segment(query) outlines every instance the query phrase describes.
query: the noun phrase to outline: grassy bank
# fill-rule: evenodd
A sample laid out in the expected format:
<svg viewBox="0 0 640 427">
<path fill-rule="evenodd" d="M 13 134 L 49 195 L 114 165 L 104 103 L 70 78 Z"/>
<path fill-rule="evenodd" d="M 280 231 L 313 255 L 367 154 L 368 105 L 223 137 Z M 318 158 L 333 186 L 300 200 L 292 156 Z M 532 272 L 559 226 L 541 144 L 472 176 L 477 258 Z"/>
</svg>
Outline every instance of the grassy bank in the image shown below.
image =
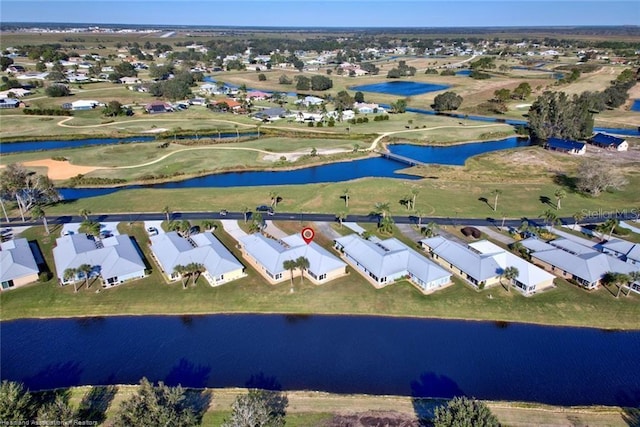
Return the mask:
<svg viewBox="0 0 640 427">
<path fill-rule="evenodd" d="M 371 420 L 377 417 L 384 418 L 388 422 L 396 418 L 416 418 L 413 398 L 400 396 L 383 396 L 352 394 L 346 395 L 307 391 L 286 391 L 289 404 L 287 410 L 286 425 L 296 427 L 319 427 L 339 417 L 349 416 L 366 417 Z M 539 425 L 592 425 L 618 427 L 633 425 L 639 418 L 638 410 L 629 408 L 594 406 L 568 407 L 555 406 L 532 403 L 493 401 L 484 401 L 503 425 L 516 426 Z M 205 396 L 210 402 L 203 414 L 202 426 L 219 426 L 231 414 L 231 405 L 238 395 L 245 394 L 247 389 L 227 388 L 197 390 L 201 396 Z M 136 393 L 136 386 L 118 385 L 114 394 L 107 399 L 92 401 L 92 407 L 103 409 L 95 414 L 104 421 L 99 425 L 108 425 L 113 419 L 121 402 Z M 77 407 L 83 397 L 92 390 L 92 387 L 84 386 L 57 391 L 68 394 L 71 407 Z M 442 404 L 442 400 L 420 400 L 421 405 L 435 406 Z"/>
<path fill-rule="evenodd" d="M 271 286 L 251 267 L 247 267 L 247 277 L 216 288 L 210 287 L 202 277 L 196 284 L 183 291 L 181 283 L 167 284 L 155 265 L 151 262 L 152 273 L 147 278 L 98 292 L 98 284 L 90 284 L 88 290 L 83 284 L 76 295 L 72 286 L 61 288 L 55 279 L 0 294 L 1 315 L 3 320 L 22 318 L 121 315 L 234 313 L 295 313 L 405 316 L 518 322 L 617 329 L 637 329 L 640 316 L 640 296 L 634 294 L 616 299 L 605 289 L 587 292 L 559 279 L 557 289 L 526 299 L 517 292 L 506 292 L 501 287 L 478 292 L 457 280 L 455 285 L 427 296 L 420 293 L 410 282 L 402 281 L 377 290 L 356 272 L 321 286 L 295 280 L 295 293 L 289 293 L 289 283 Z M 23 234 L 29 239 L 38 239 L 48 265 L 53 268 L 52 248 L 55 241 L 53 236 L 45 236 L 41 227 L 33 227 Z M 139 243 L 147 260 L 151 260 L 146 234 L 141 223 L 134 223 L 130 226 L 122 223 L 119 230 L 134 236 Z M 227 247 L 242 261 L 233 239 L 220 229 L 215 233 Z M 320 240 L 327 247 L 331 242 Z"/>
</svg>

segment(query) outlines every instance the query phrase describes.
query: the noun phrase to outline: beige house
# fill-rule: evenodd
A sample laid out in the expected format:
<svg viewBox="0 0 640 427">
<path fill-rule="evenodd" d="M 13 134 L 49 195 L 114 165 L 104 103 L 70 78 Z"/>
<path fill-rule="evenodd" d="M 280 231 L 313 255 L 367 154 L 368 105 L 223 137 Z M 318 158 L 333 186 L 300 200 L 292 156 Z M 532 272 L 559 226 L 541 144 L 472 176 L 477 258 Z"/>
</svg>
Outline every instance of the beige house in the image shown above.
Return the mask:
<svg viewBox="0 0 640 427">
<path fill-rule="evenodd" d="M 27 240 L 23 238 L 19 238 L 0 243 L 0 281 L 1 283 L 0 290 L 4 291 L 20 287 L 38 280 L 39 269 L 30 246 Z"/>
</svg>

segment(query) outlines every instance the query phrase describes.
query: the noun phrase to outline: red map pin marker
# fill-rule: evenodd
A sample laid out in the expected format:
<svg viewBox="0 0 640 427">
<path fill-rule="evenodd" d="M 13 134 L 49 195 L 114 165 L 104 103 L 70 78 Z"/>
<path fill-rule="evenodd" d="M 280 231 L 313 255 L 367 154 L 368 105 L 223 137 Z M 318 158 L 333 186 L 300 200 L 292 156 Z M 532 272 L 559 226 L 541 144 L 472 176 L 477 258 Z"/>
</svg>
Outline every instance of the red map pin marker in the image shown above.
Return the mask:
<svg viewBox="0 0 640 427">
<path fill-rule="evenodd" d="M 306 244 L 309 244 L 313 239 L 315 235 L 315 233 L 313 229 L 309 227 L 307 227 L 302 230 L 301 235 Z"/>
</svg>

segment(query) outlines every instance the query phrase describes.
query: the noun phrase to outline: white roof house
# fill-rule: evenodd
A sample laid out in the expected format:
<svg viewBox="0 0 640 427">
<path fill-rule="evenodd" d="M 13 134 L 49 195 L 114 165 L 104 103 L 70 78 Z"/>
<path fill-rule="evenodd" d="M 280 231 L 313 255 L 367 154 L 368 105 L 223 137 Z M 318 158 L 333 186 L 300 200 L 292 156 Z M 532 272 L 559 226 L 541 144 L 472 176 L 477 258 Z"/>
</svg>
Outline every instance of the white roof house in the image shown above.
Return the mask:
<svg viewBox="0 0 640 427">
<path fill-rule="evenodd" d="M 19 238 L 0 243 L 0 278 L 1 290 L 6 290 L 36 281 L 38 277 L 39 270 L 35 259 L 27 239 Z"/>
<path fill-rule="evenodd" d="M 244 237 L 240 239 L 243 252 L 251 263 L 255 265 L 260 272 L 274 282 L 278 282 L 289 278 L 290 274 L 283 266 L 284 261 L 295 260 L 300 257 L 306 257 L 309 261 L 309 267 L 306 273 L 316 284 L 324 283 L 345 274 L 346 264 L 338 258 L 314 242 L 307 243 L 297 234 L 288 236 L 278 241 L 267 237 L 259 233 L 255 233 Z"/>
<path fill-rule="evenodd" d="M 434 259 L 460 274 L 465 280 L 478 287 L 496 285 L 500 283 L 500 278 L 507 267 L 515 267 L 518 271 L 518 275 L 514 282 L 516 288 L 526 295 L 530 295 L 545 288 L 552 286 L 554 276 L 496 245 L 486 240 L 481 241 L 465 246 L 440 236 L 421 240 L 422 246 L 430 252 Z"/>
<path fill-rule="evenodd" d="M 79 233 L 56 238 L 56 246 L 53 250 L 57 276 L 61 284 L 65 285 L 85 278 L 81 272 L 77 273 L 75 277 L 68 281 L 64 281 L 64 271 L 69 268 L 77 268 L 84 264 L 90 265 L 93 269 L 91 277 L 100 276 L 103 281 L 103 286 L 108 287 L 120 284 L 126 281 L 145 277 L 145 264 L 129 235 L 117 235 L 100 240 L 96 240 L 84 233 Z"/>
<path fill-rule="evenodd" d="M 308 107 L 310 105 L 320 105 L 325 102 L 325 100 L 321 98 L 313 96 L 307 96 L 302 99 L 295 101 L 296 104 L 301 104 Z"/>
<path fill-rule="evenodd" d="M 74 110 L 89 110 L 93 109 L 98 106 L 103 105 L 103 104 L 98 101 L 94 100 L 78 100 L 71 103 L 71 109 Z"/>
<path fill-rule="evenodd" d="M 169 280 L 178 280 L 181 276 L 173 271 L 177 265 L 185 266 L 192 263 L 204 265 L 205 270 L 202 274 L 212 286 L 217 286 L 244 276 L 244 267 L 226 247 L 211 233 L 200 233 L 192 235 L 188 238 L 182 237 L 175 232 L 169 232 L 150 237 L 151 243 L 151 249 L 155 258 Z"/>
<path fill-rule="evenodd" d="M 519 242 L 530 251 L 532 259 L 541 264 L 548 270 L 564 278 L 573 280 L 588 289 L 596 289 L 604 275 L 609 272 L 615 272 L 628 274 L 634 271 L 640 271 L 640 267 L 625 262 L 617 258 L 568 240 L 569 239 L 557 239 L 548 243 L 543 243 L 533 237 Z"/>
<path fill-rule="evenodd" d="M 404 244 L 395 238 L 375 242 L 371 240 L 367 240 L 356 234 L 352 234 L 335 240 L 335 247 L 343 253 L 348 261 L 359 270 L 378 287 L 384 286 L 404 277 L 408 277 L 425 292 L 431 291 L 451 283 L 451 274 Z"/>
<path fill-rule="evenodd" d="M 630 242 L 620 239 L 613 239 L 596 247 L 602 251 L 602 252 L 613 255 L 628 263 L 640 265 L 640 244 Z"/>
</svg>

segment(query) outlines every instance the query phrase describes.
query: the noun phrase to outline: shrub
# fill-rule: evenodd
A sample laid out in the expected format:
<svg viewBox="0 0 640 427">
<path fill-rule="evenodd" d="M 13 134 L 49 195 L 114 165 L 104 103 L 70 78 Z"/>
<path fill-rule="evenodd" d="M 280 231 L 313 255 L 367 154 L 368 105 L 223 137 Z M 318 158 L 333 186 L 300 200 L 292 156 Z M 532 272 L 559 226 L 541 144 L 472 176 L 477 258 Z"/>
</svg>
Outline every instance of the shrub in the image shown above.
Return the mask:
<svg viewBox="0 0 640 427">
<path fill-rule="evenodd" d="M 42 283 L 49 281 L 52 277 L 53 276 L 51 272 L 47 271 L 43 271 L 38 274 L 38 281 Z"/>
</svg>

